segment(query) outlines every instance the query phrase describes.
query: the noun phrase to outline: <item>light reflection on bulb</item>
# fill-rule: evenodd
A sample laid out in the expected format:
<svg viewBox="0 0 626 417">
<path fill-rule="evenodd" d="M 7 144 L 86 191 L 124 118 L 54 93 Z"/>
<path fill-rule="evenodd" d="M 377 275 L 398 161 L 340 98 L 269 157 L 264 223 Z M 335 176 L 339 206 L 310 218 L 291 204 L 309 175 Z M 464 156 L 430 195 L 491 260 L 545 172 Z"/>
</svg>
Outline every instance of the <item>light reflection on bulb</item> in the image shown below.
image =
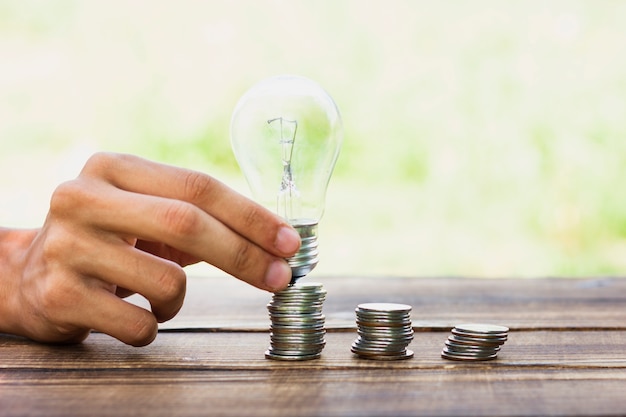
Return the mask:
<svg viewBox="0 0 626 417">
<path fill-rule="evenodd" d="M 292 269 L 292 282 L 309 273 L 318 263 L 317 237 L 317 225 L 324 212 L 326 191 L 342 143 L 343 133 L 341 118 L 333 99 L 316 83 L 304 76 L 282 75 L 263 80 L 246 92 L 236 105 L 231 121 L 231 142 L 235 156 L 249 184 L 255 199 L 262 204 L 286 219 L 300 234 L 302 241 L 301 250 L 288 261 Z"/>
</svg>

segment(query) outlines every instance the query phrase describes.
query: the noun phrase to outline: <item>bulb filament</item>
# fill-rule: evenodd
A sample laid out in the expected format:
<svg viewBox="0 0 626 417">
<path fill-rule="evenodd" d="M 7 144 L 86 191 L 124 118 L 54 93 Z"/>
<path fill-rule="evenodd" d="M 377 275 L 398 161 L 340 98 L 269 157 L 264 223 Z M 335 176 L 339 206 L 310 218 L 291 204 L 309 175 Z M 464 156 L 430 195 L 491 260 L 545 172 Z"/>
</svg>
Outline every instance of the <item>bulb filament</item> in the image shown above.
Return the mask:
<svg viewBox="0 0 626 417">
<path fill-rule="evenodd" d="M 292 166 L 292 159 L 297 130 L 297 120 L 289 120 L 282 117 L 272 119 L 268 120 L 268 124 L 275 129 L 278 135 L 281 146 L 281 157 L 283 168 L 282 178 L 277 197 L 277 210 L 278 214 L 289 220 L 295 220 L 299 216 L 300 208 L 300 194 L 296 186 L 293 175 Z"/>
</svg>

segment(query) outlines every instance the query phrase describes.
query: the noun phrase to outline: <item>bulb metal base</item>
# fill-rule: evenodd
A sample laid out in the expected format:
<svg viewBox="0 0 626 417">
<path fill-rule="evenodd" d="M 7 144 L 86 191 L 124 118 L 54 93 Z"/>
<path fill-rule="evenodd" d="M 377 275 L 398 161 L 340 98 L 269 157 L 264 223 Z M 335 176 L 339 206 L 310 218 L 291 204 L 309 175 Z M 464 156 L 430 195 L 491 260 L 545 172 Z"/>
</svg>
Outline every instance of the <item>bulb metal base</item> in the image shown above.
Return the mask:
<svg viewBox="0 0 626 417">
<path fill-rule="evenodd" d="M 317 222 L 305 222 L 292 224 L 292 225 L 298 232 L 301 238 L 301 245 L 299 251 L 292 257 L 286 259 L 292 271 L 291 286 L 300 278 L 306 275 L 313 270 L 318 263 L 319 257 L 317 234 L 318 224 Z"/>
</svg>

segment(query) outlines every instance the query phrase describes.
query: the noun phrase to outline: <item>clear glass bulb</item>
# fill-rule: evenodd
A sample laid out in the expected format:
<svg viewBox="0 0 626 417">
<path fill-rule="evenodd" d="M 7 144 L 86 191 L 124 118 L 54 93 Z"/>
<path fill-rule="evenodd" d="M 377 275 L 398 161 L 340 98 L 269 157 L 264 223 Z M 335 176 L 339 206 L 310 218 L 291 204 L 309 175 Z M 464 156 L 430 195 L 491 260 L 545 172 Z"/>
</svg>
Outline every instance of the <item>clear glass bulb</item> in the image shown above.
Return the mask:
<svg viewBox="0 0 626 417">
<path fill-rule="evenodd" d="M 293 281 L 309 273 L 318 263 L 317 237 L 317 226 L 324 212 L 327 187 L 338 156 L 343 138 L 343 130 L 341 118 L 335 102 L 317 83 L 305 77 L 290 75 L 281 75 L 264 80 L 255 85 L 242 96 L 236 106 L 231 119 L 231 142 L 235 156 L 247 180 L 255 200 L 286 219 L 300 234 L 302 242 L 300 251 L 288 261 L 292 269 Z"/>
</svg>

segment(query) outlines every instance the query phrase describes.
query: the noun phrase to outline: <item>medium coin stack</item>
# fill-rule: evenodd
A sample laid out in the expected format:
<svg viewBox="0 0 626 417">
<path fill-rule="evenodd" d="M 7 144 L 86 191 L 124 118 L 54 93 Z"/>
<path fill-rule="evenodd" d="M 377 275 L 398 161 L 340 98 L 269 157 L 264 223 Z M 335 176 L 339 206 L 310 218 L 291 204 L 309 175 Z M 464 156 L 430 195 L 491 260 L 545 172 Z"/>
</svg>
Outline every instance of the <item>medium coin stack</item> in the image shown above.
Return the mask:
<svg viewBox="0 0 626 417">
<path fill-rule="evenodd" d="M 413 339 L 413 331 L 410 316 L 411 306 L 403 304 L 387 303 L 366 303 L 358 305 L 355 310 L 356 314 L 357 329 L 358 337 L 352 344 L 351 351 L 360 357 L 367 359 L 384 360 L 390 360 L 407 359 L 413 357 L 413 351 L 406 349 Z"/>
<path fill-rule="evenodd" d="M 279 292 L 275 293 L 271 301 L 267 306 L 271 320 L 270 333 L 270 347 L 265 353 L 265 357 L 269 359 L 286 360 L 306 360 L 319 358 L 325 345 L 325 317 L 322 313 L 322 307 L 327 292 L 320 283 L 296 283 Z"/>
<path fill-rule="evenodd" d="M 484 324 L 462 324 L 454 327 L 451 334 L 446 341 L 441 356 L 446 359 L 469 361 L 481 361 L 495 359 L 501 347 L 507 341 L 509 328 L 503 326 Z"/>
</svg>

